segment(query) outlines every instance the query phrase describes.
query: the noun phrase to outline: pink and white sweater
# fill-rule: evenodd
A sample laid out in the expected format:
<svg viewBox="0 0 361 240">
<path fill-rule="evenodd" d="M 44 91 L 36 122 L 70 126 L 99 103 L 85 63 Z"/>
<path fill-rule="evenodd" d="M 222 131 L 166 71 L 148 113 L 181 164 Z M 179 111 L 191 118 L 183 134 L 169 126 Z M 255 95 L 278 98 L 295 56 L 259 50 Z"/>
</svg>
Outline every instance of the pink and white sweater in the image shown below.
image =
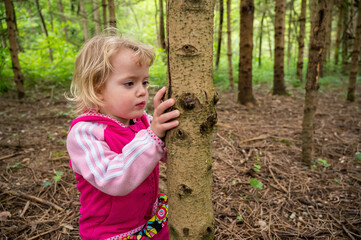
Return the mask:
<svg viewBox="0 0 361 240">
<path fill-rule="evenodd" d="M 67 138 L 67 147 L 70 158 L 70 164 L 76 175 L 77 187 L 80 192 L 80 207 L 79 232 L 83 240 L 116 239 L 127 236 L 142 229 L 142 228 L 155 212 L 157 203 L 158 191 L 159 170 L 158 161 L 166 161 L 166 154 L 164 144 L 150 129 L 149 124 L 151 117 L 145 114 L 140 118 L 135 120 L 134 124 L 127 127 L 116 120 L 105 115 L 93 112 L 88 112 L 73 120 Z M 164 240 L 168 238 L 168 228 L 164 228 L 154 239 Z"/>
</svg>

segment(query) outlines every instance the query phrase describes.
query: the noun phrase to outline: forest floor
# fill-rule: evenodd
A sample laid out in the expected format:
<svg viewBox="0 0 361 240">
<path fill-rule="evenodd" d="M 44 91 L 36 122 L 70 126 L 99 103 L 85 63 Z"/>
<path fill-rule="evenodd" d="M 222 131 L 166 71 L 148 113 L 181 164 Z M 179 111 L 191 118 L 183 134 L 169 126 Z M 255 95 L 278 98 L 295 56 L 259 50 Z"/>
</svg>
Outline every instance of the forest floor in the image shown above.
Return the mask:
<svg viewBox="0 0 361 240">
<path fill-rule="evenodd" d="M 361 150 L 361 93 L 359 88 L 357 95 L 357 102 L 348 104 L 345 100 L 346 87 L 339 86 L 320 90 L 315 126 L 315 160 L 310 168 L 301 163 L 301 137 L 304 94 L 301 88 L 289 88 L 290 96 L 273 96 L 269 94 L 270 86 L 264 85 L 254 91 L 259 104 L 253 108 L 237 105 L 235 91 L 219 91 L 220 99 L 217 107 L 218 121 L 214 131 L 213 152 L 213 191 L 216 239 L 361 239 L 361 160 L 354 155 Z M 33 92 L 23 103 L 19 103 L 13 96 L 0 97 L 0 239 L 80 239 L 78 234 L 79 198 L 73 173 L 68 164 L 69 160 L 65 144 L 67 132 L 72 118 L 70 108 L 60 93 L 56 95 Z M 161 165 L 161 189 L 165 191 L 165 166 Z M 250 178 L 260 185 L 250 185 Z"/>
</svg>

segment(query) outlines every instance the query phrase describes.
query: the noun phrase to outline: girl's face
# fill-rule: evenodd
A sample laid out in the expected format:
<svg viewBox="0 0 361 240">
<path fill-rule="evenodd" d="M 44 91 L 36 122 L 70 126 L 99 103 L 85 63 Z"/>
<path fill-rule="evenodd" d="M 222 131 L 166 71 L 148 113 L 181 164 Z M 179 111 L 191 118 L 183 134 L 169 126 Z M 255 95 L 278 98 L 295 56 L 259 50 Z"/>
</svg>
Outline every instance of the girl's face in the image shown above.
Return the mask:
<svg viewBox="0 0 361 240">
<path fill-rule="evenodd" d="M 149 84 L 149 66 L 145 65 L 139 65 L 136 60 L 137 60 L 134 56 L 134 51 L 130 49 L 125 48 L 121 50 L 111 58 L 111 63 L 113 67 L 113 70 L 106 81 L 105 85 L 97 95 L 104 103 L 104 105 L 100 107 L 100 112 L 113 118 L 128 126 L 131 119 L 139 118 L 143 115 L 149 96 L 147 88 Z"/>
</svg>

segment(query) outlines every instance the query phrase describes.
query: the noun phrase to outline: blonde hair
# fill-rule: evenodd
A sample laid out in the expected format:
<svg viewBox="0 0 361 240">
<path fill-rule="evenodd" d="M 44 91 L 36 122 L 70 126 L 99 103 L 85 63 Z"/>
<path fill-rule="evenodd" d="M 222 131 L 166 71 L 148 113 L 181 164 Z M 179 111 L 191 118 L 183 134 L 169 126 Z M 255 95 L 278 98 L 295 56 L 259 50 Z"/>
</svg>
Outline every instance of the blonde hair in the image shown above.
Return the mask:
<svg viewBox="0 0 361 240">
<path fill-rule="evenodd" d="M 85 111 L 94 109 L 97 110 L 104 103 L 97 97 L 96 93 L 99 92 L 104 85 L 113 68 L 111 64 L 111 58 L 122 49 L 126 48 L 134 50 L 134 56 L 137 64 L 141 65 L 145 64 L 151 66 L 153 63 L 155 57 L 153 47 L 141 43 L 118 35 L 105 34 L 96 36 L 85 43 L 77 57 L 75 63 L 75 68 L 72 81 L 70 88 L 70 93 L 73 97 L 67 97 L 67 99 L 76 104 L 75 113 L 80 114 Z"/>
</svg>

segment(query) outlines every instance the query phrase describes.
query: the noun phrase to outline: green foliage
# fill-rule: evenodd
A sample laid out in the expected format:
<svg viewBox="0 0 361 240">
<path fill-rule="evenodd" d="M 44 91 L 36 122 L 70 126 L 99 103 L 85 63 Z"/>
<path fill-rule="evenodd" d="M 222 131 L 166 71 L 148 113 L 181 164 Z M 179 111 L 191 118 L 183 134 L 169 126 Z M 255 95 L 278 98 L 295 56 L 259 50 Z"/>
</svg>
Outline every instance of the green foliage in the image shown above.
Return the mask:
<svg viewBox="0 0 361 240">
<path fill-rule="evenodd" d="M 20 167 L 21 166 L 21 162 L 16 162 L 15 164 L 7 166 L 7 169 L 16 169 Z"/>
<path fill-rule="evenodd" d="M 263 188 L 263 183 L 258 180 L 254 178 L 250 178 L 249 182 L 252 187 L 257 189 L 262 190 Z"/>
<path fill-rule="evenodd" d="M 55 171 L 55 176 L 53 178 L 55 182 L 58 182 L 61 178 L 64 173 L 64 172 L 59 171 Z"/>
<path fill-rule="evenodd" d="M 355 157 L 360 163 L 361 161 L 361 153 L 360 152 L 356 152 L 358 153 L 355 153 Z"/>
<path fill-rule="evenodd" d="M 323 166 L 327 168 L 327 167 L 332 166 L 327 162 L 328 161 L 320 158 L 317 159 L 317 164 L 321 166 Z"/>
</svg>

